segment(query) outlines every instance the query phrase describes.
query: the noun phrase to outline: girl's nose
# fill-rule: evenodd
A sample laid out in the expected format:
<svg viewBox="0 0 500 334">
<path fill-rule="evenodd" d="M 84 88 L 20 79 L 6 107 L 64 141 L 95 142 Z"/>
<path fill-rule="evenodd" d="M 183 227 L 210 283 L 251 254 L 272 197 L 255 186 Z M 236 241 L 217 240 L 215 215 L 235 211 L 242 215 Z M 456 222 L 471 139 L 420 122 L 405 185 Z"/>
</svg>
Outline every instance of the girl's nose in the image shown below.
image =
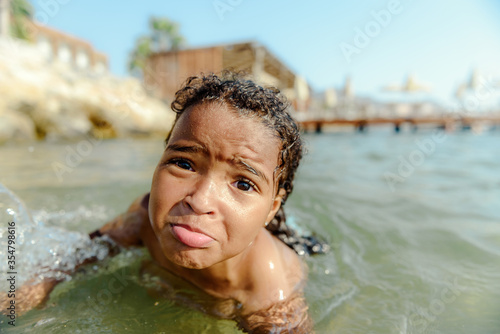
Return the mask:
<svg viewBox="0 0 500 334">
<path fill-rule="evenodd" d="M 196 214 L 200 215 L 207 214 L 215 214 L 216 189 L 216 185 L 214 181 L 208 177 L 204 177 L 193 185 L 193 189 L 191 191 L 184 199 L 184 204 L 189 208 Z"/>
</svg>

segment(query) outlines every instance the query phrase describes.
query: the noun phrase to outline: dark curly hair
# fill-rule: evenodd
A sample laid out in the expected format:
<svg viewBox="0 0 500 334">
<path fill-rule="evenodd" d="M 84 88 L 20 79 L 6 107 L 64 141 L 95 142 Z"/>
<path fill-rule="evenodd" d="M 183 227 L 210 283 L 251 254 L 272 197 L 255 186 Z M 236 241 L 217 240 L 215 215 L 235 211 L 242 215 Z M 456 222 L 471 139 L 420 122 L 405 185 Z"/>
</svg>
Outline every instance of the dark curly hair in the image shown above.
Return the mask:
<svg viewBox="0 0 500 334">
<path fill-rule="evenodd" d="M 301 138 L 299 128 L 297 124 L 288 112 L 289 104 L 277 88 L 260 86 L 240 73 L 236 73 L 229 71 L 224 71 L 220 75 L 212 74 L 193 76 L 188 78 L 181 89 L 176 92 L 174 100 L 171 104 L 171 108 L 177 113 L 172 129 L 183 112 L 191 106 L 210 101 L 222 103 L 233 108 L 241 115 L 257 118 L 274 133 L 281 143 L 279 163 L 275 170 L 274 177 L 278 185 L 277 190 L 283 189 L 287 192 L 283 197 L 281 207 L 272 220 L 266 227 L 270 232 L 279 238 L 299 254 L 324 252 L 327 248 L 327 244 L 319 243 L 314 237 L 301 237 L 287 225 L 283 209 L 283 205 L 293 189 L 293 183 L 295 174 L 303 154 L 303 142 Z M 165 140 L 166 144 L 170 138 L 171 131 Z"/>
</svg>

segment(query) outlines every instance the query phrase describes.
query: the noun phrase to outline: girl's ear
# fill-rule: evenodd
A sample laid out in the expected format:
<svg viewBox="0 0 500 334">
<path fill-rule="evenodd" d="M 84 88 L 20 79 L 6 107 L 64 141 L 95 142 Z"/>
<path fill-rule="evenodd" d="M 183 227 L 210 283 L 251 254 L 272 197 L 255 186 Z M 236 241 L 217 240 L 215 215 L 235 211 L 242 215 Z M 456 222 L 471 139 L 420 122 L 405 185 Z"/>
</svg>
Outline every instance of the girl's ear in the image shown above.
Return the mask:
<svg viewBox="0 0 500 334">
<path fill-rule="evenodd" d="M 271 209 L 266 219 L 265 226 L 272 220 L 281 206 L 282 200 L 286 193 L 286 191 L 284 188 L 280 188 L 272 203 Z"/>
</svg>

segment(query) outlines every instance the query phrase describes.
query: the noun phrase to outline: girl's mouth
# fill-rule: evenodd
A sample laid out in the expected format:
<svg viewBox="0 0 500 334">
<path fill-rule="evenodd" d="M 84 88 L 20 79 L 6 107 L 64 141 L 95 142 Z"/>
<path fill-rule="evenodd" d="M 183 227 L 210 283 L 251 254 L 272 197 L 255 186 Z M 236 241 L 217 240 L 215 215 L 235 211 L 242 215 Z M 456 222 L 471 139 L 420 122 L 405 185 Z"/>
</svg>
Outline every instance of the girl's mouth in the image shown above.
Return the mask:
<svg viewBox="0 0 500 334">
<path fill-rule="evenodd" d="M 205 248 L 209 246 L 214 240 L 213 238 L 202 232 L 193 230 L 190 226 L 181 224 L 171 224 L 171 229 L 172 233 L 177 240 L 187 246 L 193 248 Z"/>
</svg>

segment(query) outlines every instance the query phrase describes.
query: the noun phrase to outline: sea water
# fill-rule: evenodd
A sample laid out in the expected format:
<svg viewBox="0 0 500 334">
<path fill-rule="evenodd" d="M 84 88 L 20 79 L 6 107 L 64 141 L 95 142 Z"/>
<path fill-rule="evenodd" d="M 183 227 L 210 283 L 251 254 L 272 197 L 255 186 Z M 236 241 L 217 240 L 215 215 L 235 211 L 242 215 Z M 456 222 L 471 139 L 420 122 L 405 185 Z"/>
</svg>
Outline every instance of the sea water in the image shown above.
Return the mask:
<svg viewBox="0 0 500 334">
<path fill-rule="evenodd" d="M 295 190 L 285 207 L 294 224 L 304 233 L 312 233 L 326 240 L 331 246 L 330 254 L 304 258 L 309 267 L 309 279 L 305 291 L 316 333 L 500 333 L 500 135 L 497 131 L 478 134 L 468 132 L 446 133 L 432 130 L 394 134 L 388 130 L 372 130 L 365 133 L 329 133 L 305 136 L 308 150 L 296 179 Z M 0 330 L 9 333 L 240 333 L 233 321 L 216 319 L 171 300 L 153 289 L 140 273 L 142 261 L 150 259 L 146 251 L 139 249 L 126 251 L 113 258 L 106 258 L 104 249 L 88 240 L 86 234 L 124 210 L 134 198 L 148 191 L 153 171 L 163 149 L 162 139 L 135 140 L 127 139 L 100 141 L 82 139 L 81 141 L 25 144 L 9 143 L 0 147 L 0 277 L 0 294 L 7 290 L 7 221 L 15 221 L 18 239 L 17 260 L 18 286 L 42 267 L 69 267 L 85 256 L 102 257 L 102 261 L 83 267 L 56 287 L 44 308 L 32 310 L 16 319 L 16 328 L 7 324 L 8 319 L 0 315 Z"/>
</svg>

